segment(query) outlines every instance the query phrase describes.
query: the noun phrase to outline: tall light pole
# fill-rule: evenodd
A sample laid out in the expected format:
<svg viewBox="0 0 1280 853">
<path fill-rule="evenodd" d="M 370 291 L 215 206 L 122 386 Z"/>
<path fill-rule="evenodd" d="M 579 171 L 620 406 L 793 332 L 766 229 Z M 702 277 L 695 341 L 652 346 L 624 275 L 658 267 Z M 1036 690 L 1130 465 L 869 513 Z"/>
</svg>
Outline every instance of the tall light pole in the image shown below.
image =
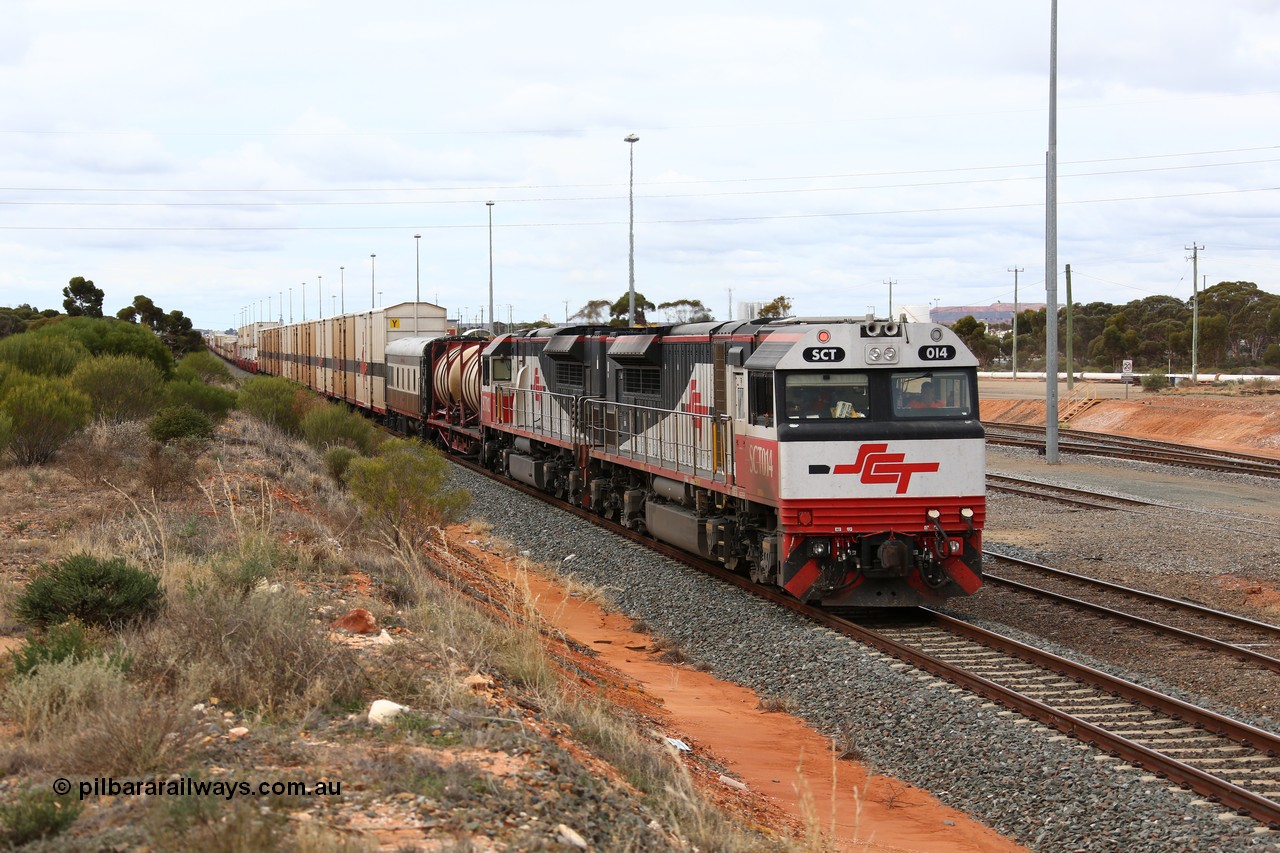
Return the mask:
<svg viewBox="0 0 1280 853">
<path fill-rule="evenodd" d="M 305 281 L 301 283 L 301 308 L 302 314 L 301 316 L 302 322 L 306 322 L 305 307 Z"/>
<path fill-rule="evenodd" d="M 342 313 L 345 314 L 345 266 L 340 266 L 340 308 Z"/>
<path fill-rule="evenodd" d="M 318 299 L 318 319 L 323 319 L 323 304 L 322 281 L 322 275 L 318 275 L 317 295 Z"/>
<path fill-rule="evenodd" d="M 370 257 L 371 259 L 371 312 L 376 308 L 375 299 L 376 261 L 376 254 L 371 253 Z"/>
<path fill-rule="evenodd" d="M 633 133 L 623 139 L 629 144 L 630 157 L 629 188 L 629 325 L 634 327 L 636 323 L 634 250 L 634 143 L 639 141 L 639 137 Z"/>
<path fill-rule="evenodd" d="M 280 325 L 283 325 L 283 313 L 284 301 L 283 297 L 284 295 L 283 291 L 279 291 L 280 300 L 279 304 L 280 306 L 280 310 L 279 319 Z"/>
<path fill-rule="evenodd" d="M 1014 307 L 1012 323 L 1012 334 L 1013 338 L 1012 347 L 1012 375 L 1013 379 L 1017 379 L 1017 337 L 1019 305 L 1018 298 L 1018 275 L 1024 268 L 1010 268 L 1006 271 L 1014 272 Z"/>
<path fill-rule="evenodd" d="M 1052 465 L 1059 464 L 1058 443 L 1058 385 L 1057 381 L 1058 359 L 1057 252 L 1057 22 L 1058 0 L 1051 0 L 1049 120 L 1048 147 L 1046 155 L 1046 214 L 1045 247 L 1046 321 L 1046 430 L 1045 463 Z"/>
<path fill-rule="evenodd" d="M 419 309 L 418 304 L 420 300 L 420 234 L 415 234 L 415 300 L 414 335 L 419 335 Z"/>
<path fill-rule="evenodd" d="M 491 199 L 485 203 L 488 209 L 489 265 L 489 329 L 492 334 L 495 330 L 494 319 L 493 290 L 493 243 L 492 214 L 494 203 Z"/>
</svg>

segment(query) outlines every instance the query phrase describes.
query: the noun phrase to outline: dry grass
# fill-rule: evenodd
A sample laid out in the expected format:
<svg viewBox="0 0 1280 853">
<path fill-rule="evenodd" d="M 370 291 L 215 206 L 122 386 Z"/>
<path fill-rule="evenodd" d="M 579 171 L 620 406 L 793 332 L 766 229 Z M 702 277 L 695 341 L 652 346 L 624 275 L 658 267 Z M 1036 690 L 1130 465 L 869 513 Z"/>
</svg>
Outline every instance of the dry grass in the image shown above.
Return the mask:
<svg viewBox="0 0 1280 853">
<path fill-rule="evenodd" d="M 40 666 L 31 674 L 10 680 L 3 693 L 3 706 L 28 739 L 29 749 L 45 766 L 67 773 L 141 774 L 164 768 L 185 754 L 191 730 L 190 719 L 173 700 L 149 694 L 129 680 L 117 665 L 101 658 L 82 661 L 72 659 Z"/>
<path fill-rule="evenodd" d="M 242 597 L 230 595 L 224 587 L 205 587 L 172 599 L 163 614 L 146 630 L 128 639 L 125 646 L 134 659 L 133 672 L 140 678 L 153 680 L 184 701 L 195 702 L 218 696 L 226 706 L 263 713 L 301 717 L 311 710 L 358 702 L 366 685 L 360 666 L 350 650 L 332 645 L 313 621 L 309 603 L 291 590 L 256 590 Z"/>
</svg>

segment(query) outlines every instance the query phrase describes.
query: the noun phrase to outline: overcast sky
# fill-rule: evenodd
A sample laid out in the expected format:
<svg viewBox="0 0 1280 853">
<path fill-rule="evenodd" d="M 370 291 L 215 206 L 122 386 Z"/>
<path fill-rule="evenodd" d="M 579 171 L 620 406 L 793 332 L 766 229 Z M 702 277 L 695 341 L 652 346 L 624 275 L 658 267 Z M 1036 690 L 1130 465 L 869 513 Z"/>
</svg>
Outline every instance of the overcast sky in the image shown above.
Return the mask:
<svg viewBox="0 0 1280 853">
<path fill-rule="evenodd" d="M 1044 301 L 1045 158 L 1048 142 L 1050 0 L 771 2 L 367 2 L 354 5 L 268 0 L 209 3 L 79 0 L 0 0 L 0 264 L 0 304 L 61 308 L 63 286 L 80 274 L 105 291 L 108 315 L 144 294 L 206 328 L 236 326 L 248 315 L 299 320 L 307 318 L 421 298 L 476 321 L 487 308 L 491 232 L 494 301 L 498 318 L 563 320 L 590 299 L 617 299 L 628 287 L 628 157 L 634 153 L 635 288 L 653 303 L 699 298 L 722 320 L 741 303 L 789 295 L 798 315 L 878 313 L 907 304 L 1013 301 L 1016 266 L 1020 302 Z M 1158 293 L 1191 298 L 1193 243 L 1208 282 L 1246 280 L 1280 293 L 1280 1 L 1061 0 L 1058 61 L 1059 267 L 1071 263 L 1074 300 L 1123 303 Z"/>
</svg>

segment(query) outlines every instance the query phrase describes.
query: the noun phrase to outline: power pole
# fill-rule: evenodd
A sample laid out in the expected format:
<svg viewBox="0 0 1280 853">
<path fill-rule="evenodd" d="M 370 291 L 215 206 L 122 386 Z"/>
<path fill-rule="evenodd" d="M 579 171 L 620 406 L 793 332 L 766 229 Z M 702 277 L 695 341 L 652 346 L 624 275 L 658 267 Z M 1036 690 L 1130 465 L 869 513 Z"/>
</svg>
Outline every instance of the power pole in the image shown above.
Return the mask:
<svg viewBox="0 0 1280 853">
<path fill-rule="evenodd" d="M 1018 274 L 1025 268 L 1010 268 L 1006 271 L 1014 272 L 1014 307 L 1012 325 L 1012 335 L 1013 339 L 1012 348 L 1012 378 L 1017 380 L 1017 338 L 1019 306 L 1018 297 Z"/>
<path fill-rule="evenodd" d="M 887 316 L 891 321 L 893 318 L 893 304 L 892 300 L 893 296 L 893 286 L 896 282 L 893 280 L 886 280 L 884 283 L 888 285 L 888 312 Z"/>
<path fill-rule="evenodd" d="M 1198 338 L 1199 334 L 1198 313 L 1198 287 L 1199 283 L 1198 268 L 1198 252 L 1205 248 L 1197 245 L 1193 242 L 1192 246 L 1184 248 L 1192 252 L 1191 258 L 1193 262 L 1193 318 L 1191 364 L 1191 383 L 1197 382 L 1198 364 Z"/>
</svg>

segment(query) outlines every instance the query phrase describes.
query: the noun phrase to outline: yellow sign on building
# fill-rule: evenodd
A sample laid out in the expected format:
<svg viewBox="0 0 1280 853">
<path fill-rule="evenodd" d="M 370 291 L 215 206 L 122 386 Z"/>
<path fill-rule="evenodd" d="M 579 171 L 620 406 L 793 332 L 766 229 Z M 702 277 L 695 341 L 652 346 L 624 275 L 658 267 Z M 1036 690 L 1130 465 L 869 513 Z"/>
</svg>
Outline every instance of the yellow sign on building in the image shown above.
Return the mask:
<svg viewBox="0 0 1280 853">
<path fill-rule="evenodd" d="M 389 318 L 388 322 L 389 324 L 389 329 L 400 329 L 400 318 Z"/>
</svg>

